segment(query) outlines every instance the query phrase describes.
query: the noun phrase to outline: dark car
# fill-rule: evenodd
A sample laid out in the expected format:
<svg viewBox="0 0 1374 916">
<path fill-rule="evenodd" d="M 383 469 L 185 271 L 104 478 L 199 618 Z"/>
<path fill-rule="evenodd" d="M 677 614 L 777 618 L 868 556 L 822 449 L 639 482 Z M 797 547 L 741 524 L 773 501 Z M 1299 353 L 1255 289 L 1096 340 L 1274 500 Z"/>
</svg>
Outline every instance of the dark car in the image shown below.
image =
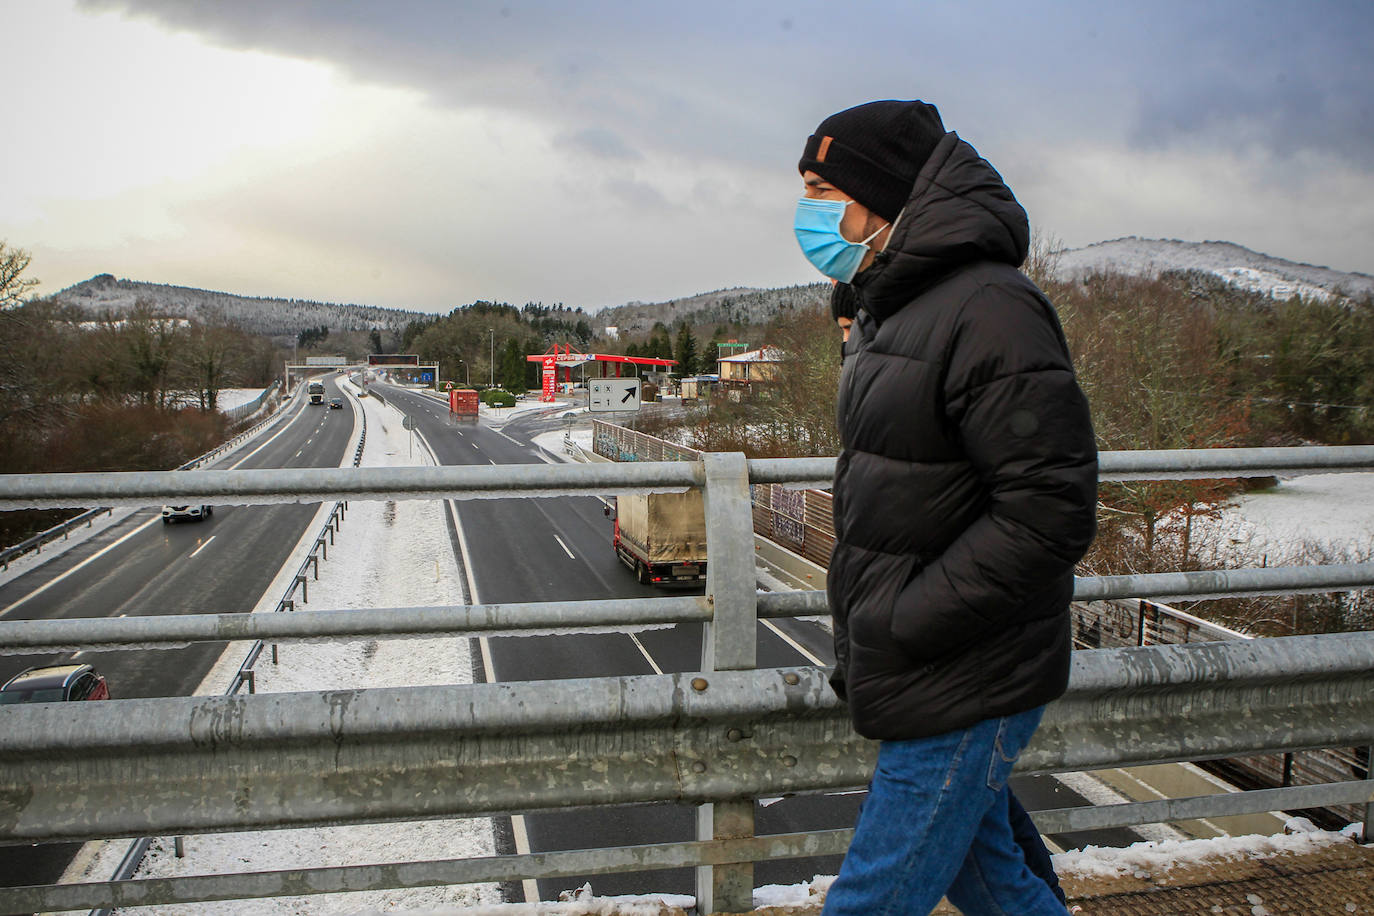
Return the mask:
<svg viewBox="0 0 1374 916">
<path fill-rule="evenodd" d="M 329 409 L 343 409 L 345 405 L 343 398 L 332 398 L 329 403 Z"/>
<path fill-rule="evenodd" d="M 110 699 L 110 695 L 105 679 L 89 664 L 68 664 L 64 665 L 30 668 L 10 679 L 0 689 L 0 705 L 9 704 Z"/>
</svg>

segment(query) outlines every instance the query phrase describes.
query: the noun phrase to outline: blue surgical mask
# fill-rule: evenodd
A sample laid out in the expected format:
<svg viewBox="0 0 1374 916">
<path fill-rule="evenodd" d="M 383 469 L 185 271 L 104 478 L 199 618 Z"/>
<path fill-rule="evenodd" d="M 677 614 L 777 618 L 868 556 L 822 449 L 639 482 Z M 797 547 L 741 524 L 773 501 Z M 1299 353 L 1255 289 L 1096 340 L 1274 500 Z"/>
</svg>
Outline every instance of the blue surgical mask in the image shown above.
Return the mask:
<svg viewBox="0 0 1374 916">
<path fill-rule="evenodd" d="M 810 263 L 825 276 L 843 283 L 849 283 L 857 272 L 864 257 L 869 251 L 867 244 L 886 227 L 887 223 L 861 242 L 851 242 L 842 236 L 839 226 L 847 207 L 852 201 L 805 198 L 799 199 L 794 219 L 794 232 L 804 255 Z"/>
</svg>

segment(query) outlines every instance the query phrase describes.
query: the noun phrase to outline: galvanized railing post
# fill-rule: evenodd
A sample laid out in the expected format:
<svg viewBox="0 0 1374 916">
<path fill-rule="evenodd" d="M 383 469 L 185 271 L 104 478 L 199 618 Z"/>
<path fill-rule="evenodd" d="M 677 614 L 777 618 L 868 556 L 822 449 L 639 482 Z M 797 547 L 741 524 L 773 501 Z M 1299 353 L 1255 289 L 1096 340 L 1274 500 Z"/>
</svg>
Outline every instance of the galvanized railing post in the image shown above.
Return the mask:
<svg viewBox="0 0 1374 916">
<path fill-rule="evenodd" d="M 1362 829 L 1361 843 L 1366 844 L 1374 843 L 1374 798 L 1365 804 Z M 1366 747 L 1365 776 L 1366 780 L 1374 780 L 1374 743 Z"/>
<path fill-rule="evenodd" d="M 747 670 L 756 667 L 757 631 L 757 601 L 752 518 L 747 463 L 743 453 L 708 453 L 701 455 L 705 476 L 704 499 L 708 551 L 706 595 L 713 608 L 713 618 L 704 627 L 701 671 Z M 753 909 L 753 863 L 698 868 L 696 881 L 697 913 L 742 913 Z M 697 839 L 704 841 L 754 836 L 754 801 L 750 798 L 699 806 L 697 818 Z"/>
</svg>

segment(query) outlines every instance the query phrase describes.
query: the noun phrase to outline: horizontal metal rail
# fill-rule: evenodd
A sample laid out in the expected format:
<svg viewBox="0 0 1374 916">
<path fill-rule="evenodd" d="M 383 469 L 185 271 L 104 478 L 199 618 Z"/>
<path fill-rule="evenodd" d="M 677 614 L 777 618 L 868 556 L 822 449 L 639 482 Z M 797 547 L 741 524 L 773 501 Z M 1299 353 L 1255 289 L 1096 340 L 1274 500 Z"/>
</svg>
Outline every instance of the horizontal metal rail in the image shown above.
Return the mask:
<svg viewBox="0 0 1374 916">
<path fill-rule="evenodd" d="M 685 596 L 493 605 L 410 607 L 298 612 L 288 615 L 257 615 L 242 613 L 178 615 L 143 617 L 0 621 L 0 655 L 96 648 L 179 648 L 192 643 L 256 639 L 283 642 L 335 638 L 410 638 L 452 635 L 544 635 L 556 632 L 611 632 L 713 620 L 712 604 L 703 596 Z M 1145 597 L 1215 598 L 1220 596 L 1322 592 L 1374 587 L 1374 563 L 1331 566 L 1306 566 L 1076 579 L 1074 598 L 1081 601 Z M 827 595 L 822 591 L 770 592 L 758 595 L 758 616 L 766 619 L 828 614 Z"/>
<path fill-rule="evenodd" d="M 273 469 L 225 471 L 149 472 L 87 474 L 0 475 L 0 509 L 57 508 L 90 504 L 144 506 L 161 504 L 168 499 L 229 505 L 353 499 L 493 498 L 663 491 L 703 485 L 705 477 L 698 462 L 628 462 L 580 465 L 458 466 L 413 468 Z M 1101 453 L 1099 465 L 1102 480 L 1205 478 L 1309 473 L 1374 469 L 1374 446 L 1127 451 Z M 784 483 L 795 486 L 827 486 L 833 474 L 835 458 L 755 459 L 748 462 L 750 483 Z"/>
<path fill-rule="evenodd" d="M 79 908 L 177 904 L 221 900 L 316 895 L 359 890 L 379 890 L 525 880 L 543 880 L 575 876 L 844 854 L 852 838 L 852 828 L 740 838 L 497 856 L 210 875 L 14 888 L 4 892 L 11 909 L 54 911 Z M 1047 834 L 1303 808 L 1374 800 L 1374 781 L 1367 781 L 1234 793 L 1212 796 L 1031 812 L 1038 829 Z"/>
<path fill-rule="evenodd" d="M 821 668 L 727 671 L 577 680 L 223 697 L 171 698 L 34 706 L 0 728 L 0 841 L 14 843 L 482 815 L 580 806 L 664 801 L 695 803 L 863 786 L 871 773 L 875 745 L 855 735 Z M 1374 632 L 1075 652 L 1069 692 L 1049 709 L 1018 770 L 1043 773 L 1374 743 Z"/>
<path fill-rule="evenodd" d="M 854 832 L 849 829 L 598 849 L 584 849 L 515 855 L 243 873 L 6 889 L 0 895 L 11 909 L 46 912 L 97 906 L 126 907 L 221 900 L 326 894 L 339 892 L 503 882 L 512 878 L 540 879 L 758 861 L 780 858 L 843 854 Z"/>
</svg>

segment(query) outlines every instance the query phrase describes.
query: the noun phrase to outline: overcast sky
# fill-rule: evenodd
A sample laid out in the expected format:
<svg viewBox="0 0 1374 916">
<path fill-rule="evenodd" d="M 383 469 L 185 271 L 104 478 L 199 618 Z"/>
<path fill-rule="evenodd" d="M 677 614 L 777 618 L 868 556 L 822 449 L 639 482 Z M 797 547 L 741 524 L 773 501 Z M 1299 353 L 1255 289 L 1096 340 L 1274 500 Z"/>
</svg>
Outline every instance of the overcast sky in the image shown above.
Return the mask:
<svg viewBox="0 0 1374 916">
<path fill-rule="evenodd" d="M 1274 2 L 915 2 L 684 3 L 364 0 L 0 0 L 7 38 L 0 64 L 8 111 L 0 192 L 0 239 L 32 252 L 31 272 L 47 293 L 98 274 L 236 292 L 444 311 L 479 298 L 590 307 L 666 299 L 729 286 L 778 286 L 820 279 L 800 255 L 790 230 L 800 186 L 795 164 L 814 125 L 834 111 L 877 98 L 923 98 L 1002 172 L 1040 231 L 1071 247 L 1123 236 L 1231 241 L 1280 257 L 1374 274 L 1374 2 Z"/>
</svg>

